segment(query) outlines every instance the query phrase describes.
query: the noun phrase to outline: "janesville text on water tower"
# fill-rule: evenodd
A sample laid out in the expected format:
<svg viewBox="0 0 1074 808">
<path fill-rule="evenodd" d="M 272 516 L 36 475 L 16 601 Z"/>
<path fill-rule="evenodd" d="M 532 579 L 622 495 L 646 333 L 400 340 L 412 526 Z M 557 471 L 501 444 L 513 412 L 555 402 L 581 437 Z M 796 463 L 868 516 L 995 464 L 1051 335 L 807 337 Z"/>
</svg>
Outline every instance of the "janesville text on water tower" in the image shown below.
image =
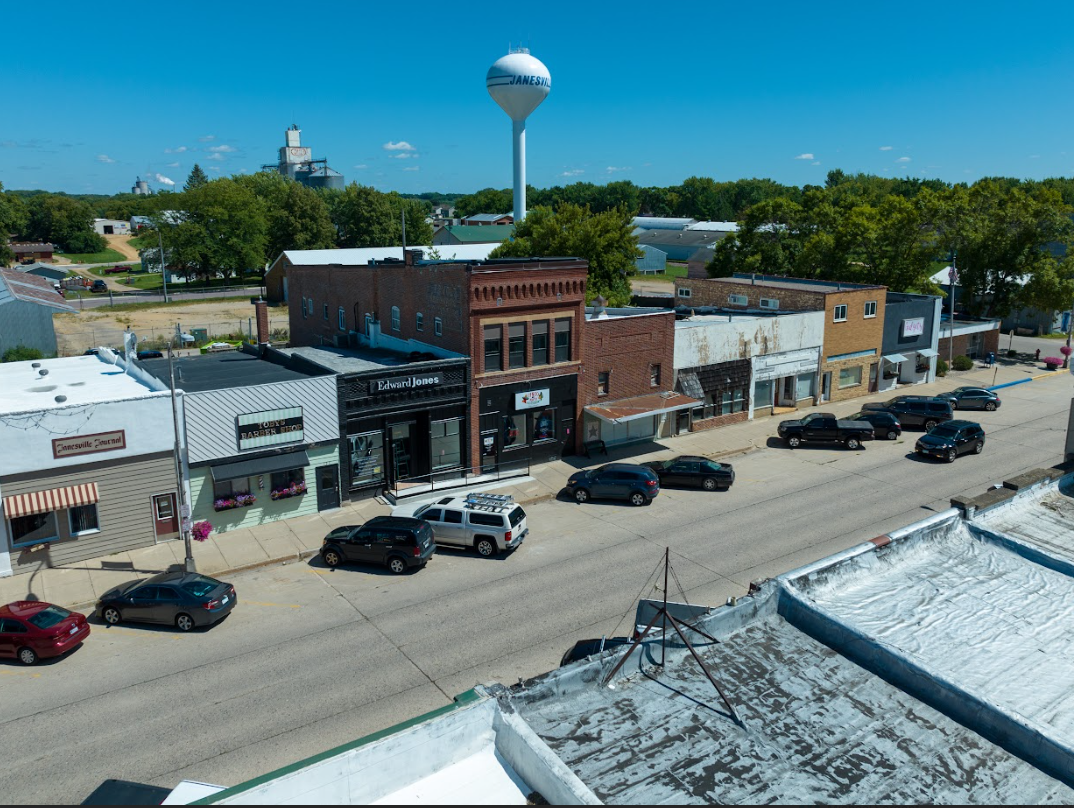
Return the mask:
<svg viewBox="0 0 1074 808">
<path fill-rule="evenodd" d="M 527 116 L 549 95 L 551 84 L 550 74 L 544 64 L 530 55 L 528 49 L 518 49 L 496 61 L 487 73 L 486 82 L 487 89 L 493 99 L 512 119 L 513 133 L 513 214 L 516 225 L 524 219 L 526 211 L 525 126 Z"/>
<path fill-rule="evenodd" d="M 279 150 L 279 163 L 262 165 L 262 170 L 277 170 L 280 174 L 313 188 L 325 188 L 344 189 L 344 176 L 329 167 L 325 158 L 313 159 L 311 148 L 301 146 L 301 131 L 295 124 L 285 131 L 286 145 Z"/>
</svg>

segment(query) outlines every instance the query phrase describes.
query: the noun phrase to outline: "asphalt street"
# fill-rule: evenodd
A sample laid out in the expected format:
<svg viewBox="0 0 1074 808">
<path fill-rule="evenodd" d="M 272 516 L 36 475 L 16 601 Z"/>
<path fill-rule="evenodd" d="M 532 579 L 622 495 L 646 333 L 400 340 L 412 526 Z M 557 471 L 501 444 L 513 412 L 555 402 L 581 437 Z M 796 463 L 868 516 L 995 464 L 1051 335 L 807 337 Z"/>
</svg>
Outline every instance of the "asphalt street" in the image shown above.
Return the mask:
<svg viewBox="0 0 1074 808">
<path fill-rule="evenodd" d="M 0 660 L 0 730 L 7 742 L 0 783 L 5 803 L 78 803 L 108 777 L 172 787 L 183 777 L 230 785 L 430 710 L 480 682 L 513 683 L 551 669 L 576 639 L 628 633 L 638 596 L 660 597 L 651 584 L 665 547 L 670 547 L 675 578 L 670 595 L 713 606 L 746 591 L 751 580 L 776 575 L 948 507 L 951 495 L 980 492 L 1008 476 L 1061 461 L 1071 390 L 1069 375 L 1055 379 L 1005 388 L 1000 411 L 965 416 L 981 422 L 988 434 L 985 452 L 950 464 L 916 459 L 911 450 L 919 432 L 909 429 L 900 441 L 875 441 L 856 453 L 839 447 L 787 449 L 776 441 L 733 459 L 738 479 L 729 493 L 664 489 L 651 507 L 593 503 L 582 507 L 564 499 L 529 506 L 530 537 L 515 554 L 490 561 L 459 551 L 441 550 L 425 570 L 398 577 L 361 567 L 327 570 L 317 560 L 252 571 L 232 577 L 241 601 L 232 615 L 210 630 L 181 635 L 171 629 L 94 624 L 94 635 L 69 657 L 30 668 Z"/>
</svg>

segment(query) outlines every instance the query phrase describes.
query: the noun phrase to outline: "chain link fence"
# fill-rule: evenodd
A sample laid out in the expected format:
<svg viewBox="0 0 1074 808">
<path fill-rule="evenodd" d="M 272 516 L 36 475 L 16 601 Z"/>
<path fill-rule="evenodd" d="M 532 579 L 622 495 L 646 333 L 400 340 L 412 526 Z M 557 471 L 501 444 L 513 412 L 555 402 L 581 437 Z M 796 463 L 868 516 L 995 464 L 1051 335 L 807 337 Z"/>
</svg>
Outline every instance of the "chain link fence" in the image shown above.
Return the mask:
<svg viewBox="0 0 1074 808">
<path fill-rule="evenodd" d="M 88 348 L 97 347 L 123 348 L 125 329 L 109 325 L 102 325 L 97 327 L 89 326 L 77 331 L 56 332 L 58 356 L 70 356 L 83 354 Z M 194 336 L 196 342 L 173 347 L 199 347 L 212 341 L 256 341 L 256 321 L 251 318 L 223 320 L 205 324 L 179 323 L 183 333 Z M 139 350 L 162 350 L 175 340 L 175 325 L 167 328 L 135 328 Z M 289 322 L 286 314 L 273 317 L 270 313 L 269 324 L 271 342 L 286 342 L 289 337 Z"/>
</svg>

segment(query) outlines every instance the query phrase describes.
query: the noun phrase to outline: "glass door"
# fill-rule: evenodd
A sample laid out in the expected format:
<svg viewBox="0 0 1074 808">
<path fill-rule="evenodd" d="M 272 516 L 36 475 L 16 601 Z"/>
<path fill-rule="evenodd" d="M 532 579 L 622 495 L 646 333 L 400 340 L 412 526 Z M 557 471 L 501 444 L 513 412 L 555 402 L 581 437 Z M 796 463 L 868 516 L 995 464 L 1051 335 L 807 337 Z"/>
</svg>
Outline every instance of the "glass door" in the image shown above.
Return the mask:
<svg viewBox="0 0 1074 808">
<path fill-rule="evenodd" d="M 482 473 L 491 473 L 497 471 L 498 433 L 496 430 L 481 432 L 481 469 Z"/>
<path fill-rule="evenodd" d="M 408 479 L 412 476 L 412 435 L 414 422 L 389 425 L 389 454 L 392 466 L 391 475 L 393 481 Z"/>
</svg>

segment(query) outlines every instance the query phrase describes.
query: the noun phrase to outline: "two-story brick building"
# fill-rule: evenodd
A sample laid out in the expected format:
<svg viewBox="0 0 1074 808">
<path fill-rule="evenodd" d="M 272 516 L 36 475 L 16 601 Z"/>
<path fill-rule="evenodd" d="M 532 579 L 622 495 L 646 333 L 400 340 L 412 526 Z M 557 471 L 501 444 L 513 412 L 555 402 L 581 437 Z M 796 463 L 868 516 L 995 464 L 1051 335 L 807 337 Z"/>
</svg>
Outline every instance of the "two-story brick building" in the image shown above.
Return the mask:
<svg viewBox="0 0 1074 808">
<path fill-rule="evenodd" d="M 817 401 L 838 401 L 877 391 L 883 341 L 886 287 L 771 276 L 742 274 L 733 277 L 713 279 L 681 279 L 677 284 L 675 303 L 681 306 L 714 306 L 744 311 L 825 311 L 824 337 L 820 365 L 820 386 L 816 393 Z"/>
<path fill-rule="evenodd" d="M 584 327 L 585 361 L 579 384 L 584 413 L 583 422 L 583 438 L 585 442 L 602 441 L 607 445 L 635 442 L 678 434 L 681 421 L 684 430 L 688 427 L 690 410 L 701 403 L 697 399 L 675 392 L 674 354 L 675 350 L 675 313 L 669 309 L 609 308 L 599 305 L 587 309 Z"/>
<path fill-rule="evenodd" d="M 405 261 L 372 262 L 366 266 L 293 266 L 289 275 L 289 313 L 292 346 L 376 347 L 397 352 L 447 359 L 471 357 L 465 468 L 492 471 L 544 461 L 576 450 L 578 444 L 575 425 L 581 416 L 577 380 L 584 353 L 580 325 L 584 318 L 588 263 L 575 258 L 502 260 L 473 262 L 420 261 L 409 251 Z"/>
</svg>

